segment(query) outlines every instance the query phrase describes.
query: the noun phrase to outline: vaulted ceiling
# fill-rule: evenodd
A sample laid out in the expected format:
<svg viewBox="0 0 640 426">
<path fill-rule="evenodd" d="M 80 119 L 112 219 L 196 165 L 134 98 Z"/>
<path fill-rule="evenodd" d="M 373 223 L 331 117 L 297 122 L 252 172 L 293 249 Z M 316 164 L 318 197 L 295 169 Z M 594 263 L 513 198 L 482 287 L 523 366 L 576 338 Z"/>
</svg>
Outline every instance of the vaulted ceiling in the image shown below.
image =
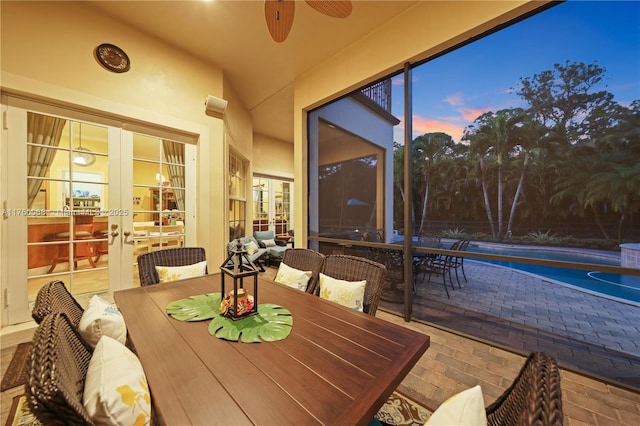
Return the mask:
<svg viewBox="0 0 640 426">
<path fill-rule="evenodd" d="M 353 1 L 353 10 L 349 18 L 341 19 L 325 16 L 301 1 L 296 2 L 293 26 L 286 40 L 280 43 L 273 41 L 266 26 L 263 1 L 232 1 L 226 0 L 192 1 L 93 1 L 86 4 L 164 42 L 224 69 L 225 77 L 231 84 L 252 116 L 254 132 L 288 142 L 293 142 L 293 84 L 297 77 L 314 68 L 396 16 L 406 12 L 419 1 Z"/>
</svg>

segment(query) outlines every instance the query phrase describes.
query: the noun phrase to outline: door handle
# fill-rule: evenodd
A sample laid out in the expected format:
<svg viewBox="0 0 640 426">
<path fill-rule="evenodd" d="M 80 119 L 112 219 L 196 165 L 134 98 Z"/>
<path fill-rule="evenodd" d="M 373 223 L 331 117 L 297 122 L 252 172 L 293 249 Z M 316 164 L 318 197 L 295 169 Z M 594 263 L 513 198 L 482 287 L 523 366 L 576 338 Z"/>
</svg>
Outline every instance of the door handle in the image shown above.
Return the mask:
<svg viewBox="0 0 640 426">
<path fill-rule="evenodd" d="M 132 239 L 133 240 L 129 240 L 129 238 L 132 234 L 131 231 L 128 230 L 123 232 L 124 238 L 124 239 L 123 243 L 126 244 L 132 245 L 136 242 Z"/>
<path fill-rule="evenodd" d="M 111 227 L 112 232 L 110 234 L 111 238 L 112 236 L 115 241 L 115 239 L 119 234 L 118 230 L 117 232 L 118 226 L 117 224 L 112 224 Z"/>
</svg>

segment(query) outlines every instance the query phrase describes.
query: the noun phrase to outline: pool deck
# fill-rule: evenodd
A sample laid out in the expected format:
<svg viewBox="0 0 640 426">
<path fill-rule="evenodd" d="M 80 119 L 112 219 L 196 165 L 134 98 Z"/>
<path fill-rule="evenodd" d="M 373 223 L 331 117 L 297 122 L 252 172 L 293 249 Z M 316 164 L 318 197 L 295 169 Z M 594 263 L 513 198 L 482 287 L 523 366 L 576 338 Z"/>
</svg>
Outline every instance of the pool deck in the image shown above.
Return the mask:
<svg viewBox="0 0 640 426">
<path fill-rule="evenodd" d="M 466 283 L 460 272 L 461 289 L 456 285 L 453 291 L 449 285 L 450 300 L 446 297 L 441 276 L 434 275 L 430 283 L 420 277 L 414 301 L 412 318 L 522 355 L 535 351 L 543 351 L 555 357 L 561 367 L 638 392 L 640 391 L 640 307 L 605 298 L 554 283 L 521 271 L 474 261 L 467 259 L 465 263 Z M 379 307 L 390 312 L 403 313 L 403 306 L 397 302 L 401 297 L 383 297 Z"/>
</svg>

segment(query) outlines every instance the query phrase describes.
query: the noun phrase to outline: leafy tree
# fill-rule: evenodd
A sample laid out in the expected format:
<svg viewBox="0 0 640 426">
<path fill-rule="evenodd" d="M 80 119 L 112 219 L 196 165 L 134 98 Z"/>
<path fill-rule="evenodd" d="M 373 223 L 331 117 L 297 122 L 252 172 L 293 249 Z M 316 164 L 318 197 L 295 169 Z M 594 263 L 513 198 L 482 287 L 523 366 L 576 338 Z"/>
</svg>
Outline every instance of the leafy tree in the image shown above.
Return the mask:
<svg viewBox="0 0 640 426">
<path fill-rule="evenodd" d="M 602 81 L 606 70 L 595 64 L 587 64 L 567 61 L 563 64 L 554 63 L 553 70 L 544 71 L 529 78 L 522 78 L 520 89 L 515 92 L 529 105 L 529 110 L 539 122 L 549 129 L 548 137 L 563 146 L 572 144 L 582 139 L 589 138 L 609 127 L 607 112 L 614 108 L 613 95 L 605 90 L 596 91 L 594 90 Z"/>
</svg>

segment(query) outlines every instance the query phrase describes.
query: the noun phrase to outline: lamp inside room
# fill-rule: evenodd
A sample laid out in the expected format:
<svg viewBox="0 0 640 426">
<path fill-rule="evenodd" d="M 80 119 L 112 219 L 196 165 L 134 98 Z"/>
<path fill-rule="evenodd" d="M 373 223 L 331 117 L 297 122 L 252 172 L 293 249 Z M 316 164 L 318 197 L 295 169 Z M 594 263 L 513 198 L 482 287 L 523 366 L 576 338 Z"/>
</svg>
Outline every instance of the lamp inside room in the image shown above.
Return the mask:
<svg viewBox="0 0 640 426">
<path fill-rule="evenodd" d="M 96 159 L 94 154 L 88 149 L 82 147 L 82 140 L 81 127 L 79 133 L 79 143 L 78 147 L 73 150 L 72 157 L 72 162 L 77 165 L 82 166 L 88 166 L 93 165 Z"/>
</svg>

